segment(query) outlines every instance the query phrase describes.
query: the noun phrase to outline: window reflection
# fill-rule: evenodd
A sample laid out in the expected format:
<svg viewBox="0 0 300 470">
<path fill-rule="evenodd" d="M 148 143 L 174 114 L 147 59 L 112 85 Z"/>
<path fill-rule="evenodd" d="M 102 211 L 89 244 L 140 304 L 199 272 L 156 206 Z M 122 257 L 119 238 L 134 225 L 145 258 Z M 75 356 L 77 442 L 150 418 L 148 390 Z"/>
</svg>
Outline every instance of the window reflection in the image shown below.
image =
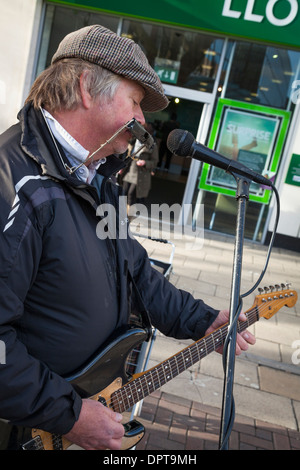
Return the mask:
<svg viewBox="0 0 300 470">
<path fill-rule="evenodd" d="M 49 66 L 52 57 L 56 50 L 59 43 L 67 34 L 83 27 L 95 24 L 100 24 L 105 27 L 116 32 L 120 18 L 101 14 L 85 10 L 80 10 L 61 7 L 57 7 L 53 5 L 47 5 L 46 18 L 45 22 L 47 27 L 47 22 L 51 23 L 50 36 L 46 26 L 45 26 L 42 42 L 45 41 L 47 45 L 47 53 L 46 62 L 43 66 Z"/>
<path fill-rule="evenodd" d="M 274 47 L 269 47 L 257 44 L 243 43 L 237 43 L 236 46 L 227 88 L 226 93 L 227 98 L 257 103 L 283 109 L 287 109 L 293 81 L 297 79 L 299 65 L 300 53 L 296 51 L 287 50 Z"/>
<path fill-rule="evenodd" d="M 293 109 L 295 105 L 291 99 L 292 83 L 299 78 L 300 60 L 300 52 L 277 47 L 218 38 L 205 33 L 173 28 L 163 24 L 147 23 L 77 8 L 57 6 L 47 3 L 41 44 L 37 69 L 37 74 L 48 65 L 60 41 L 67 33 L 91 24 L 100 24 L 136 41 L 144 51 L 150 63 L 155 69 L 163 82 L 180 87 L 203 92 L 212 93 L 217 76 L 219 76 L 218 88 L 213 105 L 217 104 L 219 96 L 245 102 L 250 102 L 282 109 Z M 191 159 L 183 159 L 173 154 L 168 172 L 165 165 L 153 176 L 153 190 L 148 202 L 161 204 L 162 200 L 170 204 L 182 201 Z M 161 132 L 164 121 L 169 119 L 169 113 L 175 112 L 181 128 L 189 130 L 193 135 L 197 134 L 200 119 L 204 106 L 198 95 L 194 101 L 182 99 L 185 90 L 179 90 L 177 101 L 170 95 L 170 104 L 167 109 L 155 114 L 151 113 L 146 118 L 155 125 L 158 146 L 162 137 Z M 218 194 L 212 191 L 199 191 L 197 183 L 194 189 L 193 205 L 200 199 L 205 206 L 205 228 L 232 234 L 236 228 L 233 214 L 222 213 L 217 202 Z M 267 216 L 266 206 L 249 200 L 247 215 L 246 237 L 261 241 Z M 225 53 L 222 70 L 218 70 L 223 49 Z M 216 118 L 212 112 L 212 120 Z M 189 97 L 195 93 L 188 93 Z"/>
<path fill-rule="evenodd" d="M 220 61 L 224 40 L 210 36 L 188 31 L 174 30 L 176 29 L 126 20 L 123 23 L 122 34 L 135 40 L 143 49 L 150 63 L 155 69 L 163 82 L 182 87 L 189 88 L 205 92 L 212 92 Z"/>
<path fill-rule="evenodd" d="M 189 30 L 185 31 L 161 25 L 123 19 L 122 24 L 122 35 L 134 39 L 143 49 L 150 63 L 155 69 L 163 82 L 186 88 L 204 92 L 212 93 L 225 40 L 207 34 L 203 34 Z M 300 52 L 253 43 L 228 41 L 228 45 L 219 83 L 219 93 L 225 83 L 224 97 L 242 101 L 246 101 L 279 108 L 286 109 L 294 105 L 289 101 L 293 82 L 299 78 Z M 87 10 L 83 10 L 47 5 L 45 21 L 38 67 L 38 72 L 49 65 L 52 56 L 61 40 L 67 33 L 91 24 L 100 24 L 114 31 L 118 30 L 120 18 Z M 229 77 L 225 77 L 229 65 L 230 67 Z"/>
</svg>

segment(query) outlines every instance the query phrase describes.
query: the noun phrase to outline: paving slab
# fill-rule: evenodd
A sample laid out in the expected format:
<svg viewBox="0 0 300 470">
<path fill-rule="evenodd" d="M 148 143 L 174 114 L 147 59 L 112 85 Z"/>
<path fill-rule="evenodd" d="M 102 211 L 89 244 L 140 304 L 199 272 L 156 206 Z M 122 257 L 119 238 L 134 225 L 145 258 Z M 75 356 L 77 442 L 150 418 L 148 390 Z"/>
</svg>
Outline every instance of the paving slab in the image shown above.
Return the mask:
<svg viewBox="0 0 300 470">
<path fill-rule="evenodd" d="M 300 402 L 300 375 L 296 375 L 288 372 L 273 369 L 269 367 L 263 366 L 259 366 L 258 369 L 260 388 L 262 390 L 274 394 L 286 397 Z"/>
</svg>

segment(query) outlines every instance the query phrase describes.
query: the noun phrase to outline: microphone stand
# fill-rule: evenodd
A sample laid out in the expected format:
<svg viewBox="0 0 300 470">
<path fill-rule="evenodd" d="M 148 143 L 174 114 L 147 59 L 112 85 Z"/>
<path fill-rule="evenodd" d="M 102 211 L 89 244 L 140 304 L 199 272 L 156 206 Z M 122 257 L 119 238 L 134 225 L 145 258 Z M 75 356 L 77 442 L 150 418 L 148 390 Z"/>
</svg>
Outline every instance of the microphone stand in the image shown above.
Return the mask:
<svg viewBox="0 0 300 470">
<path fill-rule="evenodd" d="M 240 311 L 240 290 L 242 266 L 242 261 L 244 237 L 244 233 L 246 209 L 246 203 L 249 198 L 249 188 L 251 181 L 234 173 L 231 173 L 237 181 L 237 186 L 236 197 L 238 205 L 237 213 L 235 245 L 234 254 L 232 279 L 230 303 L 230 311 L 228 331 L 225 343 L 228 347 L 224 349 L 223 359 L 224 379 L 222 413 L 219 445 L 221 450 L 228 450 L 228 443 L 234 418 L 234 403 L 232 394 L 233 390 L 234 372 L 237 329 L 237 321 Z"/>
</svg>

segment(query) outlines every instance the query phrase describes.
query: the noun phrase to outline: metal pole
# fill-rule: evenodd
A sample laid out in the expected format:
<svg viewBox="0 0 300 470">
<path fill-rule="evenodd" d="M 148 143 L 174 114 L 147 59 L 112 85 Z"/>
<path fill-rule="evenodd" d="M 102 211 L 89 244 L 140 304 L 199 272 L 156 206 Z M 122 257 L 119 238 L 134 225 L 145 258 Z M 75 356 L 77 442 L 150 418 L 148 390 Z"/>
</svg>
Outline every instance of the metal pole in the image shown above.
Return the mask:
<svg viewBox="0 0 300 470">
<path fill-rule="evenodd" d="M 220 438 L 220 450 L 228 450 L 228 443 L 234 418 L 234 410 L 233 389 L 236 345 L 237 327 L 237 317 L 239 312 L 240 296 L 240 290 L 242 266 L 242 262 L 244 234 L 246 207 L 246 203 L 249 197 L 249 189 L 250 181 L 237 178 L 237 194 L 236 196 L 238 204 L 237 217 L 235 246 L 234 255 L 231 291 L 230 306 L 230 312 L 228 332 L 228 336 L 225 342 L 226 346 L 224 353 L 224 380 L 223 399 Z"/>
</svg>

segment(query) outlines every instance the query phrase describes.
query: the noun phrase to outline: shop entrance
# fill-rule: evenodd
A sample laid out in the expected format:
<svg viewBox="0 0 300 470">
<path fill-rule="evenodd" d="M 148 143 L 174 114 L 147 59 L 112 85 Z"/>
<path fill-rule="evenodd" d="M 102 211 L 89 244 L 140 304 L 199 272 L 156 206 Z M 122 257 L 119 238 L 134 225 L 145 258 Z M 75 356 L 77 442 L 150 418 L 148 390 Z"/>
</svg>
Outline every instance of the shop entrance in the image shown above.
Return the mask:
<svg viewBox="0 0 300 470">
<path fill-rule="evenodd" d="M 166 145 L 166 141 L 167 137 L 172 130 L 178 128 L 187 130 L 196 136 L 198 130 L 199 124 L 203 109 L 203 103 L 175 97 L 169 97 L 170 103 L 167 110 L 157 113 L 152 113 L 145 116 L 146 120 L 154 124 L 156 141 L 160 158 L 157 167 L 152 175 L 151 188 L 147 201 L 145 203 L 149 208 L 151 204 L 161 204 L 165 203 L 170 206 L 175 203 L 182 204 L 184 194 L 192 159 L 179 157 L 169 152 Z"/>
<path fill-rule="evenodd" d="M 295 104 L 291 97 L 292 85 L 299 75 L 299 52 L 270 45 L 232 40 L 200 32 L 133 18 L 107 14 L 101 11 L 76 8 L 47 4 L 37 66 L 37 74 L 47 66 L 62 37 L 69 32 L 89 24 L 101 24 L 123 36 L 133 39 L 141 46 L 150 63 L 161 79 L 166 94 L 171 102 L 166 110 L 144 116 L 146 120 L 154 124 L 158 149 L 163 141 L 163 126 L 170 120 L 176 121 L 179 128 L 188 130 L 197 141 L 227 156 L 225 130 L 231 128 L 234 118 L 234 129 L 248 133 L 250 142 L 238 143 L 239 157 L 250 168 L 255 165 L 254 171 L 262 171 L 275 181 L 282 179 L 281 159 Z M 232 185 L 215 171 L 200 161 L 171 155 L 168 163 L 165 153 L 153 173 L 151 190 L 145 203 L 150 208 L 151 204 L 191 205 L 196 215 L 200 204 L 204 205 L 204 228 L 232 235 L 235 224 L 235 203 Z M 256 188 L 251 194 L 251 199 L 248 204 L 246 237 L 256 241 L 264 241 L 269 218 L 269 201 L 264 188 Z M 267 150 L 259 141 L 265 124 L 271 126 L 273 121 L 276 125 L 267 129 L 268 135 L 272 137 Z M 252 141 L 252 131 L 258 133 L 256 141 Z M 231 145 L 237 144 L 232 134 Z M 184 213 L 184 223 L 189 224 Z M 193 224 L 197 217 L 193 214 Z"/>
</svg>

